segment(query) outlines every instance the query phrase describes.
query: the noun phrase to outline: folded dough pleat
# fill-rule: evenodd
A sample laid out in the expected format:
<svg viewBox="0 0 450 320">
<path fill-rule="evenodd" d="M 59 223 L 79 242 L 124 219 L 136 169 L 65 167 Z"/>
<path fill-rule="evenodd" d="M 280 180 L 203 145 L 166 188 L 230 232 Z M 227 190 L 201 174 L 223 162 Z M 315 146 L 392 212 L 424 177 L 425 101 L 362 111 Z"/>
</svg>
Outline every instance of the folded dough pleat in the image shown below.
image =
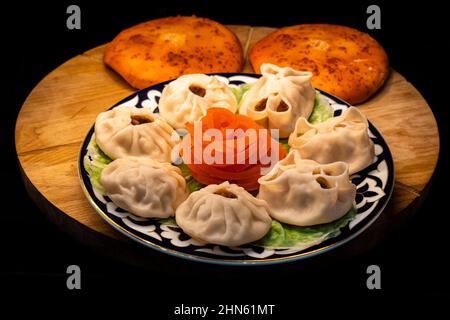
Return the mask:
<svg viewBox="0 0 450 320">
<path fill-rule="evenodd" d="M 188 196 L 185 179 L 182 177 L 180 169 L 168 163 L 162 163 L 149 159 L 130 157 L 115 160 L 109 164 L 102 170 L 101 177 L 101 182 L 105 190 L 108 197 L 119 207 L 141 217 L 150 218 L 166 218 L 174 215 L 176 209 Z"/>
<path fill-rule="evenodd" d="M 190 194 L 187 200 L 180 205 L 176 211 L 175 217 L 178 225 L 188 234 L 192 237 L 205 242 L 210 243 L 228 246 L 237 246 L 255 241 L 261 238 L 270 230 L 272 221 L 268 212 L 269 208 L 265 201 L 257 199 L 250 194 L 243 188 L 228 182 L 224 182 L 218 185 L 212 184 Z"/>
<path fill-rule="evenodd" d="M 95 125 L 95 138 L 96 142 L 102 151 L 112 159 L 116 159 L 133 156 L 138 157 L 151 158 L 158 161 L 167 162 L 171 162 L 171 152 L 176 143 L 172 136 L 175 132 L 172 127 L 157 115 L 145 108 L 129 107 L 119 107 L 100 113 L 97 117 Z"/>
<path fill-rule="evenodd" d="M 270 64 L 262 64 L 261 69 L 262 77 L 258 79 L 244 96 L 241 105 L 239 109 L 239 113 L 248 116 L 262 125 L 269 129 L 279 129 L 279 137 L 283 138 L 288 137 L 290 133 L 294 130 L 296 120 L 302 116 L 306 118 L 310 116 L 314 105 L 315 91 L 311 84 L 312 73 L 308 72 L 298 71 L 287 67 L 283 68 Z"/>
<path fill-rule="evenodd" d="M 160 115 L 170 124 L 177 129 L 186 127 L 186 123 L 192 123 L 198 120 L 206 114 L 207 109 L 215 107 L 218 108 L 225 108 L 235 113 L 237 109 L 237 102 L 235 97 L 228 85 L 221 81 L 216 77 L 203 74 L 191 74 L 182 76 L 171 82 L 163 89 L 158 106 Z"/>
<path fill-rule="evenodd" d="M 352 206 L 355 198 L 356 188 L 351 182 L 349 178 L 348 165 L 344 162 L 337 162 L 323 165 L 311 160 L 302 160 L 297 150 L 292 150 L 287 157 L 278 163 L 269 173 L 258 180 L 260 187 L 258 198 L 266 201 L 270 207 L 270 213 L 273 218 L 284 223 L 300 226 L 308 226 L 327 223 L 337 220 L 346 214 Z"/>
<path fill-rule="evenodd" d="M 304 118 L 298 118 L 295 129 L 290 136 L 288 142 L 291 148 L 298 150 L 302 158 L 307 159 L 311 159 L 323 164 L 339 161 L 343 161 L 349 164 L 349 173 L 353 174 L 369 166 L 374 160 L 375 154 L 374 145 L 369 136 L 368 127 L 368 122 L 364 115 L 355 107 L 350 107 L 339 116 L 317 124 L 311 124 Z"/>
</svg>

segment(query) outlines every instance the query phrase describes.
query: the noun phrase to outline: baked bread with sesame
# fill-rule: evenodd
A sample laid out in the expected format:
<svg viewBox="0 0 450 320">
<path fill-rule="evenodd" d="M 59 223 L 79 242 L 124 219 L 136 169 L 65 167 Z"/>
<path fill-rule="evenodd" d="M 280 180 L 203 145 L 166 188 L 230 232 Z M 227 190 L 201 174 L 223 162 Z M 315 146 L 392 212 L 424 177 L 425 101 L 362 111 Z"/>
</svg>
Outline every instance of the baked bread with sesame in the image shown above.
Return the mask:
<svg viewBox="0 0 450 320">
<path fill-rule="evenodd" d="M 367 34 L 349 27 L 327 24 L 303 24 L 279 29 L 268 35 L 253 45 L 250 51 L 249 58 L 255 72 L 260 73 L 260 66 L 264 63 L 269 63 L 284 67 L 289 67 L 299 70 L 313 72 L 312 82 L 315 87 L 330 93 L 352 104 L 362 103 L 375 93 L 382 85 L 386 79 L 389 72 L 388 58 L 384 50 L 379 43 Z"/>
<path fill-rule="evenodd" d="M 191 16 L 178 16 L 158 19 L 139 24 L 123 31 L 107 46 L 104 56 L 104 62 L 118 73 L 133 87 L 140 89 L 168 80 L 173 79 L 185 74 L 198 73 L 229 72 L 240 72 L 243 62 L 243 54 L 241 45 L 235 34 L 226 27 L 217 22 L 208 19 Z"/>
</svg>

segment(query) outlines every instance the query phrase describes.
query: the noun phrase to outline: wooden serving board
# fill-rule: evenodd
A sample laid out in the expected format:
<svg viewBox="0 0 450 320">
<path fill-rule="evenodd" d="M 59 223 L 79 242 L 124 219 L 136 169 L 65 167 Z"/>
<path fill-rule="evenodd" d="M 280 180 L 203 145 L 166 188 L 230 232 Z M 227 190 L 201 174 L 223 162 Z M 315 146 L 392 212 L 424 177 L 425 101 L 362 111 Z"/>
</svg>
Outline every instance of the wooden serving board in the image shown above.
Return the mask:
<svg viewBox="0 0 450 320">
<path fill-rule="evenodd" d="M 15 135 L 16 148 L 25 183 L 32 198 L 46 215 L 66 231 L 91 245 L 99 247 L 97 241 L 114 238 L 116 243 L 126 242 L 125 238 L 111 227 L 95 212 L 86 199 L 82 191 L 77 171 L 77 161 L 82 141 L 98 114 L 135 91 L 119 76 L 103 64 L 102 60 L 105 44 L 77 56 L 64 63 L 45 77 L 32 91 L 23 105 L 17 120 Z M 355 241 L 366 248 L 376 243 L 416 210 L 422 199 L 435 168 L 439 151 L 439 137 L 436 122 L 431 110 L 419 92 L 400 74 L 392 70 L 386 83 L 379 93 L 359 107 L 386 139 L 394 158 L 395 168 L 395 183 L 394 192 L 388 206 L 376 222 Z M 228 26 L 238 35 L 246 54 L 251 45 L 275 29 L 263 27 L 237 26 Z M 243 72 L 253 72 L 247 60 Z"/>
</svg>

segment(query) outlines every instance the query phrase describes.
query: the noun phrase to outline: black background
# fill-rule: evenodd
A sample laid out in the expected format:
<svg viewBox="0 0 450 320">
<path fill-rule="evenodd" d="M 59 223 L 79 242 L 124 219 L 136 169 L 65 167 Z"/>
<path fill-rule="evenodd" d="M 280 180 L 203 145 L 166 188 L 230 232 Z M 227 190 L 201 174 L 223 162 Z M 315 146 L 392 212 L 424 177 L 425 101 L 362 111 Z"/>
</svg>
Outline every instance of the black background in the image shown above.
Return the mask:
<svg viewBox="0 0 450 320">
<path fill-rule="evenodd" d="M 449 41 L 446 12 L 440 3 L 428 1 L 418 5 L 411 2 L 368 2 L 314 1 L 290 2 L 277 0 L 271 2 L 253 1 L 178 1 L 140 2 L 129 0 L 119 3 L 108 1 L 89 2 L 85 1 L 60 1 L 56 3 L 35 2 L 29 3 L 16 1 L 2 6 L 1 50 L 4 57 L 1 64 L 2 88 L 1 117 L 4 121 L 0 128 L 1 158 L 0 176 L 2 189 L 0 210 L 1 290 L 23 294 L 27 292 L 53 293 L 63 298 L 109 292 L 116 299 L 132 297 L 141 291 L 147 299 L 147 306 L 163 314 L 169 314 L 176 303 L 278 303 L 278 312 L 297 312 L 307 305 L 306 301 L 320 301 L 339 298 L 347 310 L 357 298 L 387 301 L 402 299 L 449 297 L 449 241 L 448 172 L 449 102 L 448 77 Z M 91 48 L 109 41 L 123 29 L 149 19 L 176 14 L 205 16 L 225 24 L 246 24 L 278 27 L 302 23 L 323 22 L 347 25 L 369 33 L 383 45 L 390 58 L 391 66 L 407 78 L 422 94 L 430 105 L 438 121 L 441 139 L 441 154 L 430 193 L 421 210 L 395 234 L 375 249 L 346 261 L 323 266 L 316 270 L 304 270 L 301 264 L 246 270 L 223 268 L 200 269 L 193 263 L 180 263 L 177 270 L 154 267 L 143 269 L 113 260 L 78 243 L 59 230 L 41 214 L 28 197 L 22 185 L 14 147 L 14 128 L 17 114 L 25 98 L 36 84 L 49 72 L 68 59 Z M 82 290 L 75 292 L 66 289 L 66 267 L 71 264 L 80 265 L 82 272 Z M 382 272 L 382 291 L 369 291 L 366 287 L 366 267 L 371 264 L 380 265 Z M 67 30 L 66 25 L 66 7 L 71 4 L 78 4 L 81 8 L 82 30 Z M 366 30 L 367 6 L 375 3 L 381 7 L 382 30 Z M 157 254 L 156 259 L 166 259 Z M 287 294 L 292 289 L 295 294 Z"/>
</svg>

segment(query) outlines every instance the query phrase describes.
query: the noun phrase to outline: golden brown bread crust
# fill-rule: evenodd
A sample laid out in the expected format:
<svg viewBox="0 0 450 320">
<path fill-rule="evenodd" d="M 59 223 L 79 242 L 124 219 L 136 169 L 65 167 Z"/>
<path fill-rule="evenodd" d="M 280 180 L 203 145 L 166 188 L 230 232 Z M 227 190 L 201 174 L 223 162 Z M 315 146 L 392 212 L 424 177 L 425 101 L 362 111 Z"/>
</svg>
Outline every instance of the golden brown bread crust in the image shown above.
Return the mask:
<svg viewBox="0 0 450 320">
<path fill-rule="evenodd" d="M 326 24 L 303 24 L 277 30 L 262 39 L 251 48 L 249 59 L 255 71 L 259 74 L 261 63 L 270 63 L 282 66 L 288 66 L 300 70 L 311 71 L 314 75 L 311 81 L 315 87 L 335 95 L 352 104 L 360 103 L 366 100 L 380 88 L 387 77 L 389 70 L 388 58 L 383 48 L 372 38 L 367 34 L 348 27 Z"/>
<path fill-rule="evenodd" d="M 208 19 L 195 17 L 177 16 L 152 20 L 135 26 L 123 31 L 107 46 L 104 56 L 104 62 L 118 73 L 133 87 L 141 89 L 157 83 L 176 78 L 184 74 L 195 73 L 230 72 L 240 72 L 243 64 L 243 56 L 241 44 L 235 35 L 226 27 L 214 21 Z"/>
</svg>

